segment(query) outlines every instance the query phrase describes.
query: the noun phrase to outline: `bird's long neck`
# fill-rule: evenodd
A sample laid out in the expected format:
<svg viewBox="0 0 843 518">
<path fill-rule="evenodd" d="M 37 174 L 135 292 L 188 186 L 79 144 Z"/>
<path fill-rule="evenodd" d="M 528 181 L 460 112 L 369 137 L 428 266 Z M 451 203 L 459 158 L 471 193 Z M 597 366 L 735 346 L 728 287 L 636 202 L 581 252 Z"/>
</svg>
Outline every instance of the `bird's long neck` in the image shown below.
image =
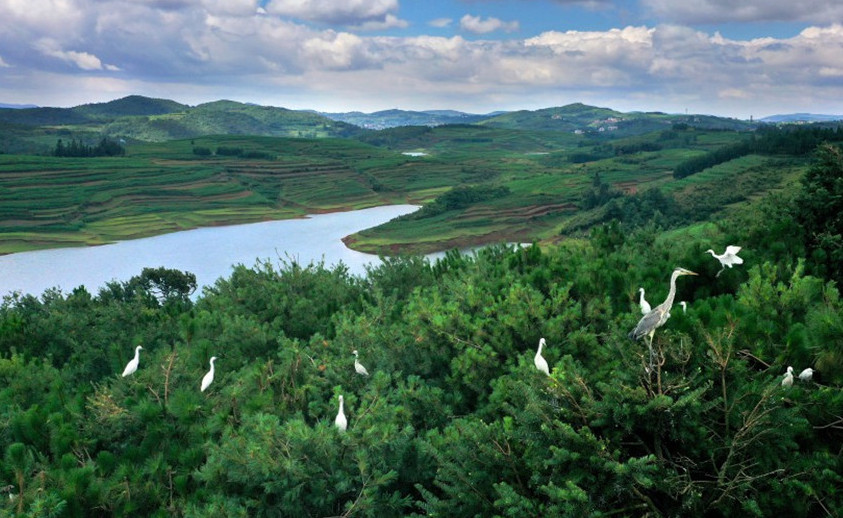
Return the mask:
<svg viewBox="0 0 843 518">
<path fill-rule="evenodd" d="M 670 287 L 668 295 L 664 303 L 665 305 L 672 306 L 675 298 L 676 290 L 676 281 L 681 272 L 675 270 L 672 274 L 670 281 Z"/>
<path fill-rule="evenodd" d="M 639 303 L 643 303 L 645 294 L 643 289 L 638 291 L 640 294 Z"/>
<path fill-rule="evenodd" d="M 540 355 L 542 350 L 543 344 L 543 342 L 539 342 L 537 353 L 537 355 Z"/>
</svg>

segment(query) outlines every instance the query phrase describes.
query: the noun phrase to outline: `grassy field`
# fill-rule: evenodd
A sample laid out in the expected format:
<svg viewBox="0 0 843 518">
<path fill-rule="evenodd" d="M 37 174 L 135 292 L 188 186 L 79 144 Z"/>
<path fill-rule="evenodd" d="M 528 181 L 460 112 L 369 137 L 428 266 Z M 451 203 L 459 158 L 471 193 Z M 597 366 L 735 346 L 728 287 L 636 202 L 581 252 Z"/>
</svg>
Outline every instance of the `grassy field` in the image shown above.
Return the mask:
<svg viewBox="0 0 843 518">
<path fill-rule="evenodd" d="M 596 138 L 556 131 L 526 131 L 482 126 L 448 126 L 434 128 L 400 128 L 374 134 L 360 140 L 331 138 L 314 139 L 238 136 L 217 136 L 127 145 L 127 156 L 116 158 L 67 158 L 8 154 L 0 155 L 0 254 L 47 247 L 90 245 L 200 227 L 296 217 L 309 213 L 346 210 L 396 203 L 428 204 L 454 187 L 480 185 L 506 187 L 507 195 L 425 218 L 404 218 L 347 237 L 348 244 L 359 250 L 382 253 L 423 252 L 495 242 L 556 239 L 565 222 L 578 213 L 582 197 L 590 190 L 596 174 L 615 190 L 631 194 L 657 186 L 681 199 L 690 199 L 709 188 L 722 190 L 724 183 L 743 182 L 745 191 L 762 192 L 780 182 L 788 171 L 770 159 L 750 155 L 681 180 L 673 180 L 672 169 L 684 160 L 745 138 L 742 133 L 727 131 L 662 131 L 622 138 Z M 406 156 L 407 151 L 424 152 L 421 156 Z"/>
</svg>

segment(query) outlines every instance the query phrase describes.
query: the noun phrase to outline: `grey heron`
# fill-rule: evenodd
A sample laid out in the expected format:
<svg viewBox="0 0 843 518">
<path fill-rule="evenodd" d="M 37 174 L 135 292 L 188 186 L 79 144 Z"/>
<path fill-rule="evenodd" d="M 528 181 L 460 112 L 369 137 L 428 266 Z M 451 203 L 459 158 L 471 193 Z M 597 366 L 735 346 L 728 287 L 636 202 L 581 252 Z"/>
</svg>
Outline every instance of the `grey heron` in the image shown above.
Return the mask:
<svg viewBox="0 0 843 518">
<path fill-rule="evenodd" d="M 641 318 L 636 326 L 628 335 L 632 340 L 637 340 L 645 336 L 649 336 L 648 346 L 650 353 L 651 366 L 653 357 L 652 342 L 655 330 L 665 324 L 670 317 L 670 311 L 673 305 L 676 293 L 676 281 L 678 277 L 686 275 L 698 275 L 698 274 L 684 268 L 678 267 L 671 273 L 669 292 L 664 302 L 654 308 L 648 313 Z"/>
</svg>

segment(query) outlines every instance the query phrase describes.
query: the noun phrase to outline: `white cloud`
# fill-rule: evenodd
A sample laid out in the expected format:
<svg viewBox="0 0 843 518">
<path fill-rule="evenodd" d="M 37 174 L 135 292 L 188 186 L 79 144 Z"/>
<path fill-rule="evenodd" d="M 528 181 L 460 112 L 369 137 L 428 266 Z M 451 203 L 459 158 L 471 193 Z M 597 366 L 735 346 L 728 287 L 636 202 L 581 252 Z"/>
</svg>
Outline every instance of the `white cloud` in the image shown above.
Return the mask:
<svg viewBox="0 0 843 518">
<path fill-rule="evenodd" d="M 518 21 L 510 21 L 506 22 L 494 17 L 483 19 L 480 17 L 467 14 L 460 19 L 460 28 L 466 31 L 479 34 L 483 34 L 501 30 L 507 32 L 513 32 L 519 30 L 519 25 Z"/>
<path fill-rule="evenodd" d="M 632 26 L 602 31 L 549 31 L 527 39 L 485 37 L 481 39 L 430 36 L 388 37 L 319 28 L 270 11 L 283 3 L 291 10 L 292 1 L 268 3 L 263 14 L 256 0 L 137 0 L 1 0 L 0 5 L 0 66 L 15 72 L 0 74 L 0 99 L 10 102 L 57 103 L 54 99 L 20 98 L 20 93 L 36 83 L 38 95 L 48 96 L 51 88 L 55 99 L 138 94 L 168 96 L 184 103 L 225 97 L 284 105 L 283 99 L 319 99 L 327 103 L 358 103 L 378 107 L 438 108 L 449 102 L 451 108 L 509 109 L 531 103 L 535 107 L 578 101 L 623 108 L 725 110 L 763 115 L 759 106 L 787 107 L 792 111 L 843 111 L 843 65 L 843 25 L 811 26 L 794 37 L 738 40 L 680 25 Z M 357 30 L 401 23 L 396 0 L 337 2 L 302 0 L 299 5 L 327 19 L 338 19 Z M 482 32 L 517 28 L 516 22 L 470 17 L 462 23 Z M 85 85 L 85 90 L 70 92 L 67 85 Z M 103 74 L 119 66 L 120 74 Z"/>
<path fill-rule="evenodd" d="M 45 38 L 36 43 L 35 47 L 40 50 L 43 54 L 72 64 L 82 70 L 88 71 L 103 70 L 115 71 L 120 69 L 112 65 L 103 64 L 101 60 L 96 56 L 87 52 L 83 52 L 72 50 L 63 50 L 57 46 L 57 42 L 53 40 Z"/>
<path fill-rule="evenodd" d="M 444 28 L 450 26 L 454 19 L 448 18 L 437 18 L 428 22 L 429 26 L 437 28 Z"/>
<path fill-rule="evenodd" d="M 785 22 L 800 21 L 819 23 L 826 23 L 830 20 L 843 20 L 843 4 L 837 0 L 803 0 L 798 2 L 791 0 L 703 0 L 687 1 L 665 0 L 641 0 L 642 6 L 661 19 L 672 22 L 687 24 L 711 24 L 729 22 L 762 22 L 781 21 Z"/>
<path fill-rule="evenodd" d="M 371 22 L 378 22 L 386 23 L 389 16 L 396 20 L 395 14 L 398 10 L 398 0 L 345 0 L 341 1 L 331 0 L 270 0 L 266 5 L 265 10 L 271 14 L 315 22 L 348 26 L 359 26 Z"/>
</svg>

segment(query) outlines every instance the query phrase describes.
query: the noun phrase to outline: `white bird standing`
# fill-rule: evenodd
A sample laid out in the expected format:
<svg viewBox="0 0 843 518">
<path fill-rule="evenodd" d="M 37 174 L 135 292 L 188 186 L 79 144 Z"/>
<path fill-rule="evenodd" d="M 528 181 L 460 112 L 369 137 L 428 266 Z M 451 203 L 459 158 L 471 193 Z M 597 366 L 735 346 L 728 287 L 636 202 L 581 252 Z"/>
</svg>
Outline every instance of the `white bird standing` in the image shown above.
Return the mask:
<svg viewBox="0 0 843 518">
<path fill-rule="evenodd" d="M 683 314 L 687 312 L 687 302 L 685 301 L 680 301 L 679 303 L 683 310 Z"/>
<path fill-rule="evenodd" d="M 806 382 L 811 380 L 813 375 L 813 369 L 811 368 L 806 368 L 800 373 L 798 377 L 801 381 L 805 381 Z"/>
<path fill-rule="evenodd" d="M 788 387 L 792 386 L 794 380 L 793 379 L 793 367 L 788 365 L 787 370 L 787 371 L 782 380 L 781 385 L 783 387 Z"/>
<path fill-rule="evenodd" d="M 354 349 L 353 353 L 355 357 L 354 365 L 355 371 L 359 374 L 364 376 L 368 376 L 369 374 L 366 368 L 359 362 L 358 355 L 358 351 Z"/>
<path fill-rule="evenodd" d="M 337 415 L 335 419 L 335 426 L 341 431 L 346 431 L 347 427 L 347 419 L 344 413 L 343 405 L 344 401 L 343 395 L 338 395 L 339 403 L 339 409 Z"/>
<path fill-rule="evenodd" d="M 721 264 L 721 268 L 716 275 L 717 278 L 727 266 L 730 268 L 734 265 L 743 263 L 743 259 L 737 256 L 737 254 L 742 248 L 738 246 L 730 245 L 726 247 L 725 252 L 721 255 L 717 255 L 712 249 L 708 249 L 705 253 L 710 253 L 714 258 L 718 259 Z"/>
<path fill-rule="evenodd" d="M 215 356 L 210 358 L 210 370 L 206 373 L 202 379 L 200 391 L 204 392 L 213 381 L 214 379 L 214 375 L 215 371 L 214 362 L 217 358 Z"/>
<path fill-rule="evenodd" d="M 135 348 L 135 353 L 134 358 L 127 363 L 122 374 L 122 378 L 132 374 L 137 370 L 139 363 L 139 352 L 143 347 L 139 345 Z"/>
<path fill-rule="evenodd" d="M 651 306 L 649 302 L 645 300 L 645 292 L 644 288 L 639 288 L 640 296 L 639 303 L 641 310 L 642 314 L 644 315 L 648 314 L 651 310 Z"/>
<path fill-rule="evenodd" d="M 537 352 L 534 358 L 534 363 L 537 369 L 547 375 L 550 375 L 548 363 L 541 353 L 543 347 L 546 343 L 545 338 L 540 338 Z"/>
</svg>

